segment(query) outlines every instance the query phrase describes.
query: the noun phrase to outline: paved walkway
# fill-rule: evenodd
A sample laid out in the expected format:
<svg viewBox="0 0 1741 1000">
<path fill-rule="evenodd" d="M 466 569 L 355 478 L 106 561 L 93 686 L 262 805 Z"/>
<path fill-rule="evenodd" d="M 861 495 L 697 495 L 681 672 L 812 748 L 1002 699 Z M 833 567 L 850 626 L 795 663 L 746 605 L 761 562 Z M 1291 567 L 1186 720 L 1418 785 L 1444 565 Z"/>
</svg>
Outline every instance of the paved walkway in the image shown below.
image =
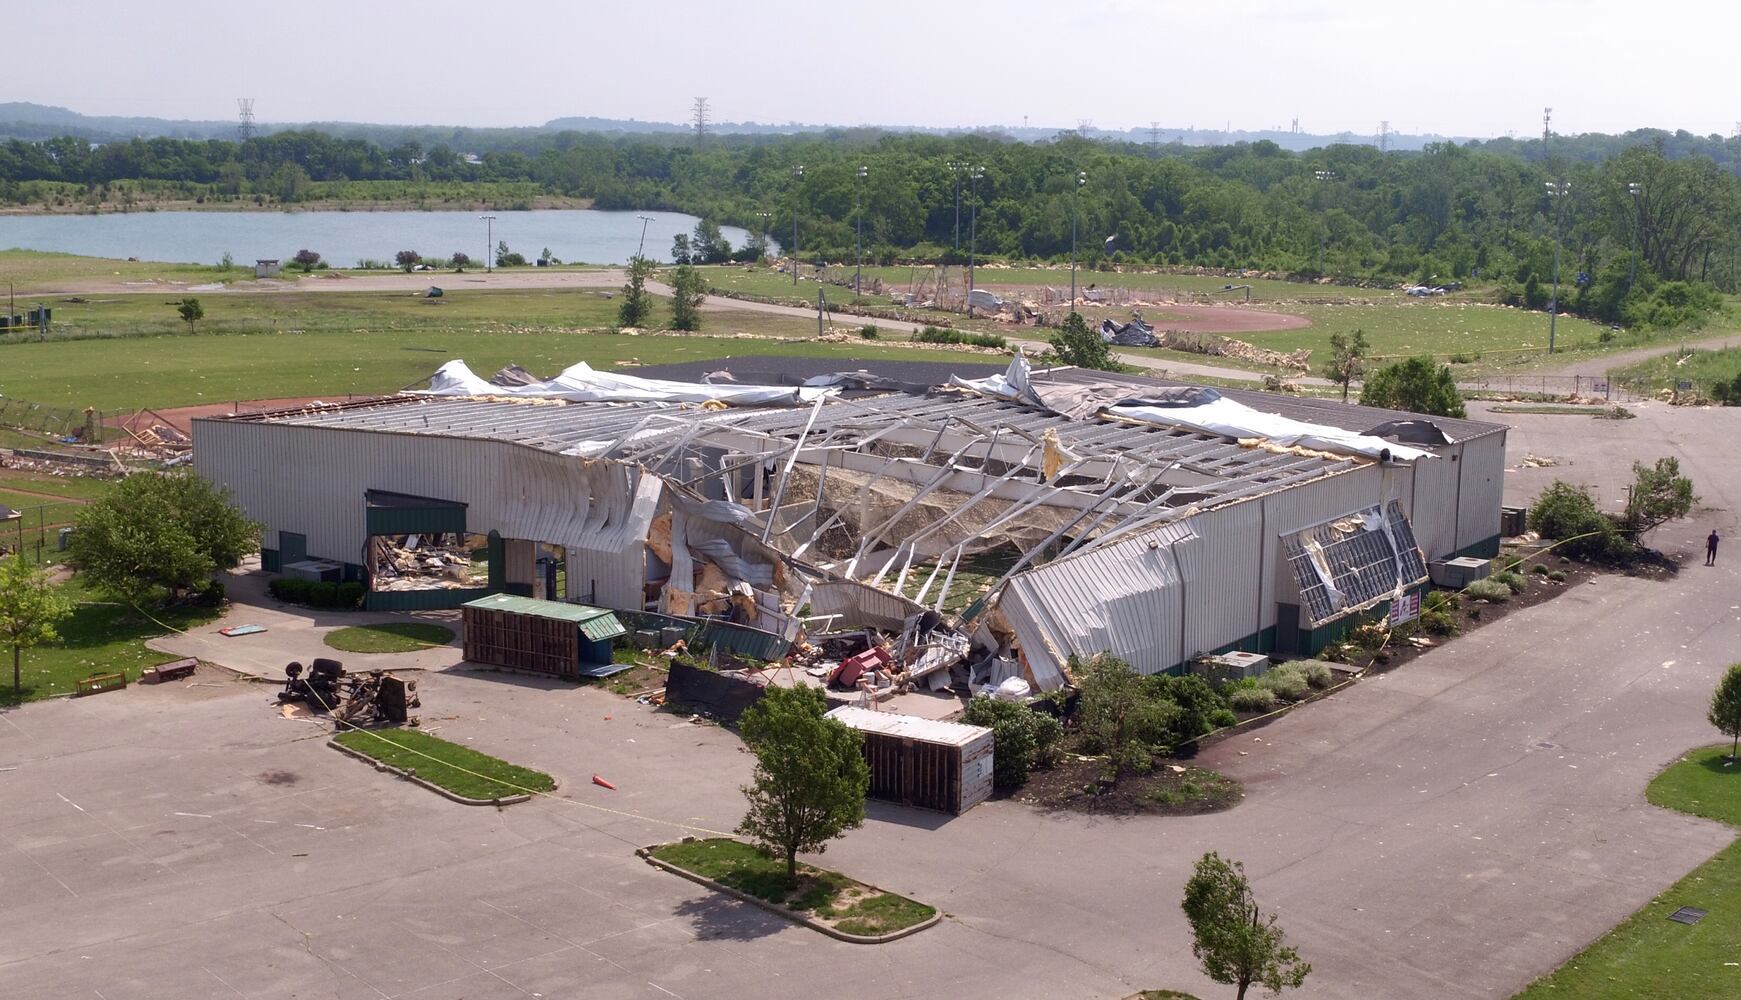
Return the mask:
<svg viewBox="0 0 1741 1000">
<path fill-rule="evenodd" d="M 457 612 L 381 613 L 311 609 L 280 603 L 266 593 L 267 574 L 256 572 L 230 574 L 224 579 L 232 605 L 220 620 L 183 632 L 146 641 L 149 648 L 178 657 L 192 656 L 252 676 L 281 681 L 287 663 L 294 661 L 306 664 L 315 657 L 339 658 L 350 671 L 374 669 L 377 665 L 397 669 L 440 669 L 461 663 Z M 457 633 L 453 643 L 412 653 L 388 654 L 343 653 L 324 644 L 323 636 L 342 627 L 422 620 L 446 625 Z M 243 624 L 266 625 L 265 633 L 231 637 L 220 635 L 218 629 Z"/>
</svg>

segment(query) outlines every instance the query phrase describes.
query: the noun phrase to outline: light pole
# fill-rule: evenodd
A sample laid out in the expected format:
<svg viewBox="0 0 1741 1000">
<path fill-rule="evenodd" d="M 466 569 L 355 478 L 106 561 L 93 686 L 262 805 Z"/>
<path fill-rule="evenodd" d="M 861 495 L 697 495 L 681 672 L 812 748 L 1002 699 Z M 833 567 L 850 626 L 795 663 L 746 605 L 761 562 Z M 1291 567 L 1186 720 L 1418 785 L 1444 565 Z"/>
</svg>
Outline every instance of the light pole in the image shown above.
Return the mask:
<svg viewBox="0 0 1741 1000">
<path fill-rule="evenodd" d="M 1557 300 L 1559 281 L 1561 246 L 1563 239 L 1563 206 L 1570 189 L 1569 181 L 1545 182 L 1545 186 L 1550 196 L 1555 199 L 1556 211 L 1556 236 L 1553 278 L 1553 291 L 1549 306 L 1550 318 L 1550 337 L 1548 353 L 1554 354 L 1557 318 Z"/>
<path fill-rule="evenodd" d="M 754 214 L 761 220 L 761 231 L 763 242 L 763 255 L 766 256 L 766 247 L 768 240 L 768 234 L 769 222 L 773 213 L 766 211 L 759 211 Z"/>
<path fill-rule="evenodd" d="M 650 217 L 642 215 L 637 217 L 643 224 L 643 229 L 641 235 L 636 257 L 638 258 L 644 256 L 644 243 L 646 231 L 649 223 L 654 220 Z"/>
<path fill-rule="evenodd" d="M 857 269 L 854 282 L 855 298 L 862 296 L 862 184 L 867 177 L 868 167 L 861 165 L 857 168 L 856 177 L 858 182 L 855 186 L 855 213 L 857 224 L 856 244 L 857 262 Z"/>
<path fill-rule="evenodd" d="M 970 320 L 974 315 L 973 298 L 976 256 L 976 227 L 978 202 L 977 197 L 977 180 L 983 176 L 983 168 L 979 166 L 971 166 L 968 170 L 970 185 L 970 256 L 967 313 Z"/>
<path fill-rule="evenodd" d="M 1079 170 L 1075 178 L 1075 184 L 1072 190 L 1072 240 L 1071 263 L 1071 291 L 1070 310 L 1073 314 L 1076 310 L 1077 284 L 1076 280 L 1077 258 L 1077 247 L 1079 212 L 1079 192 L 1086 182 L 1086 172 Z"/>
<path fill-rule="evenodd" d="M 1641 196 L 1643 192 L 1643 186 L 1636 182 L 1628 182 L 1627 188 L 1635 203 L 1635 222 L 1632 235 L 1632 252 L 1629 263 L 1629 274 L 1626 294 L 1630 295 L 1635 281 L 1639 251 L 1639 242 L 1642 219 L 1642 205 Z"/>
<path fill-rule="evenodd" d="M 1324 274 L 1324 263 L 1326 236 L 1326 226 L 1321 218 L 1320 223 L 1320 241 L 1317 272 L 1320 279 Z M 1337 174 L 1330 170 L 1315 170 L 1314 175 L 1315 180 L 1321 184 L 1336 179 Z M 1322 207 L 1320 202 L 1320 212 L 1322 212 Z"/>
<path fill-rule="evenodd" d="M 804 174 L 804 165 L 798 164 L 793 167 L 794 186 L 793 195 L 793 238 L 790 256 L 792 263 L 792 274 L 794 288 L 798 282 L 798 220 L 799 192 Z"/>
<path fill-rule="evenodd" d="M 947 166 L 954 178 L 955 194 L 955 218 L 953 248 L 958 252 L 959 248 L 960 224 L 960 210 L 961 204 L 960 193 L 960 173 L 965 165 L 956 161 L 950 161 Z"/>
<path fill-rule="evenodd" d="M 494 249 L 493 232 L 493 223 L 497 217 L 493 215 L 484 215 L 479 218 L 486 222 L 486 273 L 493 272 Z"/>
</svg>

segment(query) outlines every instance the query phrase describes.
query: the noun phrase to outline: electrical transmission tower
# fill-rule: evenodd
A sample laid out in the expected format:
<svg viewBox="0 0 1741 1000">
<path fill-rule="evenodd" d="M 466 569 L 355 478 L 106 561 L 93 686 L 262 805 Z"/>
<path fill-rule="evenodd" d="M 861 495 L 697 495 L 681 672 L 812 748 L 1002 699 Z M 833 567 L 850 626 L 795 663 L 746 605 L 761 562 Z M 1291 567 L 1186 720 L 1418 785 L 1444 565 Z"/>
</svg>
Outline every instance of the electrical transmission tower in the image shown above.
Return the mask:
<svg viewBox="0 0 1741 1000">
<path fill-rule="evenodd" d="M 693 125 L 698 146 L 704 141 L 708 125 L 711 123 L 708 98 L 704 97 L 696 97 L 692 105 Z"/>
<path fill-rule="evenodd" d="M 1160 130 L 1158 121 L 1151 121 L 1149 124 L 1149 142 L 1152 154 L 1158 147 Z"/>
<path fill-rule="evenodd" d="M 1380 122 L 1378 132 L 1378 144 L 1382 153 L 1388 151 L 1390 143 L 1390 137 L 1392 133 L 1389 121 L 1385 120 Z"/>
<path fill-rule="evenodd" d="M 238 140 L 244 142 L 253 137 L 255 133 L 254 98 L 238 98 L 237 102 L 239 114 L 238 131 Z"/>
<path fill-rule="evenodd" d="M 1088 134 L 1092 127 L 1092 120 L 1084 118 L 1078 120 L 1077 132 L 1080 137 L 1087 138 Z"/>
<path fill-rule="evenodd" d="M 1551 134 L 1551 127 L 1552 107 L 1544 107 L 1542 119 L 1543 121 L 1543 132 L 1544 156 Z"/>
</svg>

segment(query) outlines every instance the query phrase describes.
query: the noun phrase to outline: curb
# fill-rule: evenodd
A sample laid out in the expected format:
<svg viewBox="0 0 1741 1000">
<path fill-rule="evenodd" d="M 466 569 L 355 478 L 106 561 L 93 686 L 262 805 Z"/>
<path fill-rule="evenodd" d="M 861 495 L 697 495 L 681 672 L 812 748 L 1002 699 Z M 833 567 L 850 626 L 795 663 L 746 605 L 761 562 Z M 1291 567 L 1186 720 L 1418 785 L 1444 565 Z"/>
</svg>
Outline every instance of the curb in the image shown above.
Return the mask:
<svg viewBox="0 0 1741 1000">
<path fill-rule="evenodd" d="M 822 923 L 805 914 L 757 897 L 657 858 L 652 853 L 656 846 L 637 848 L 636 854 L 652 865 L 708 888 L 751 904 L 844 942 L 871 945 L 891 942 L 919 932 L 940 922 L 943 916 L 942 911 L 934 907 L 933 916 L 912 926 L 878 936 L 866 936 L 847 933 Z M 883 893 L 888 891 L 863 883 L 858 884 Z"/>
<path fill-rule="evenodd" d="M 533 796 L 528 793 L 492 799 L 474 799 L 459 795 L 419 777 L 413 773 L 387 764 L 330 739 L 326 745 L 340 752 L 369 764 L 379 771 L 390 773 L 418 785 L 459 804 L 473 806 L 504 806 L 529 801 Z"/>
</svg>

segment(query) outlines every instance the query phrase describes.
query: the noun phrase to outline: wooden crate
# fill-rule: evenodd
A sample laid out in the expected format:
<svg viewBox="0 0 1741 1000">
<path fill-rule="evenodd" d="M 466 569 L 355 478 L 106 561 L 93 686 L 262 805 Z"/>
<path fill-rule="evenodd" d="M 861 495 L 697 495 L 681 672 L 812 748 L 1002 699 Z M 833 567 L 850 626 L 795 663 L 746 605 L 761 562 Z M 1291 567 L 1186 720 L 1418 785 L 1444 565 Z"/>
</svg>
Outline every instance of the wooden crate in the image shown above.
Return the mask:
<svg viewBox="0 0 1741 1000">
<path fill-rule="evenodd" d="M 990 796 L 992 788 L 993 737 L 990 729 L 846 706 L 830 711 L 827 715 L 864 734 L 863 750 L 871 771 L 870 796 L 881 800 L 959 815 Z"/>
</svg>

